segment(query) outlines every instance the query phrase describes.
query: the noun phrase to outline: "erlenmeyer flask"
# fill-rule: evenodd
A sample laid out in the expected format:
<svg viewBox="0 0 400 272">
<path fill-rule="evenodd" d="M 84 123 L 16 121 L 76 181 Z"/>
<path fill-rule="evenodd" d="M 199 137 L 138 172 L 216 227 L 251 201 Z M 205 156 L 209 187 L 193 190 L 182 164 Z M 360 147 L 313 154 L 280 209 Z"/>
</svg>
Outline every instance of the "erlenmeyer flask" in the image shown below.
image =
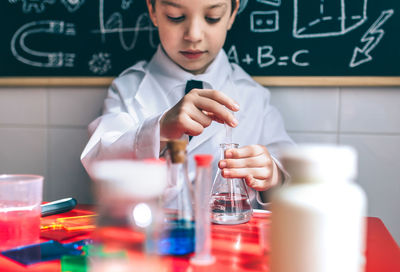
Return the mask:
<svg viewBox="0 0 400 272">
<path fill-rule="evenodd" d="M 244 179 L 228 179 L 223 177 L 219 168 L 213 184 L 210 202 L 211 208 L 211 222 L 219 224 L 238 224 L 248 222 L 251 218 L 253 213 Z M 225 150 L 238 147 L 238 144 L 230 143 L 232 144 L 221 144 L 221 159 L 224 158 Z"/>
</svg>

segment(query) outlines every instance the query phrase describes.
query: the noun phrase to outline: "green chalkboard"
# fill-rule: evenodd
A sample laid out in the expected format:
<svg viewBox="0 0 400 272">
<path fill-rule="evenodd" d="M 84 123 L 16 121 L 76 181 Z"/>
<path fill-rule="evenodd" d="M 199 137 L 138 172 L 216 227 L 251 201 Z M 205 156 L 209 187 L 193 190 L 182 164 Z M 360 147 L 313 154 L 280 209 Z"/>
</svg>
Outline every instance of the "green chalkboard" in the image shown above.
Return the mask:
<svg viewBox="0 0 400 272">
<path fill-rule="evenodd" d="M 400 76 L 400 0 L 300 0 L 259 0 L 255 1 L 245 0 L 241 2 L 247 5 L 239 15 L 235 26 L 226 43 L 226 49 L 231 59 L 239 63 L 252 75 L 263 75 L 321 76 Z"/>
<path fill-rule="evenodd" d="M 239 64 L 251 75 L 257 77 L 363 77 L 367 76 L 396 78 L 400 76 L 400 1 L 395 0 L 242 0 L 237 18 L 224 46 L 230 60 Z M 144 0 L 2 0 L 0 4 L 0 22 L 2 26 L 0 44 L 0 78 L 37 77 L 84 77 L 88 78 L 113 77 L 139 60 L 149 59 L 154 52 L 159 42 L 156 29 L 150 22 Z"/>
</svg>

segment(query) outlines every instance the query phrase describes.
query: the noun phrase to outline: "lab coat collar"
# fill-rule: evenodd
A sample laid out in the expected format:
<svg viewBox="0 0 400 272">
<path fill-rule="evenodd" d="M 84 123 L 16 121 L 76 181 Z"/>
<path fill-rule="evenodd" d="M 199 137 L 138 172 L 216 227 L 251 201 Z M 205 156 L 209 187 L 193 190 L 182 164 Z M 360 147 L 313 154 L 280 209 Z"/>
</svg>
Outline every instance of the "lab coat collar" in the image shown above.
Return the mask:
<svg viewBox="0 0 400 272">
<path fill-rule="evenodd" d="M 153 75 L 152 80 L 158 81 L 159 85 L 164 87 L 163 88 L 166 94 L 175 91 L 182 91 L 185 85 L 187 80 L 196 80 L 203 81 L 204 85 L 204 88 L 208 88 L 212 89 L 221 90 L 226 79 L 229 74 L 231 67 L 225 52 L 221 49 L 217 56 L 204 73 L 198 75 L 194 75 L 184 70 L 170 59 L 163 50 L 161 46 L 159 46 L 155 54 L 148 65 L 149 74 Z"/>
<path fill-rule="evenodd" d="M 226 82 L 232 71 L 231 65 L 228 60 L 226 53 L 222 49 L 215 59 L 203 74 L 194 75 L 184 70 L 172 61 L 165 53 L 163 49 L 159 46 L 155 54 L 145 69 L 147 72 L 136 93 L 136 98 L 140 101 L 142 100 L 155 99 L 167 101 L 167 96 L 172 95 L 182 97 L 184 93 L 184 89 L 187 80 L 198 80 L 203 81 L 204 88 L 215 89 L 220 91 L 224 91 Z M 212 122 L 210 126 L 205 129 L 201 135 L 192 139 L 187 148 L 189 152 L 197 147 L 218 132 L 224 131 L 224 127 L 223 124 Z M 157 89 L 162 90 L 161 93 L 148 91 L 152 89 Z M 162 88 L 154 88 L 155 84 L 159 85 Z M 174 106 L 164 104 L 164 106 L 169 107 Z"/>
</svg>

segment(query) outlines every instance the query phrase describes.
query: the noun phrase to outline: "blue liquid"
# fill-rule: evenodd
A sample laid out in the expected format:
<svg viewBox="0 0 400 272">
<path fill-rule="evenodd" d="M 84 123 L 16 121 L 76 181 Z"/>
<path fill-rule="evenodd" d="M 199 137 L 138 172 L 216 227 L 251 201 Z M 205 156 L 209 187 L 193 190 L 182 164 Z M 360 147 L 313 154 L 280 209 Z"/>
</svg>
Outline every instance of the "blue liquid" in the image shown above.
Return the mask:
<svg viewBox="0 0 400 272">
<path fill-rule="evenodd" d="M 164 231 L 162 236 L 158 243 L 159 253 L 163 255 L 183 255 L 194 252 L 195 246 L 195 229 L 193 221 L 178 220 L 176 221 L 170 222 L 168 227 Z"/>
</svg>

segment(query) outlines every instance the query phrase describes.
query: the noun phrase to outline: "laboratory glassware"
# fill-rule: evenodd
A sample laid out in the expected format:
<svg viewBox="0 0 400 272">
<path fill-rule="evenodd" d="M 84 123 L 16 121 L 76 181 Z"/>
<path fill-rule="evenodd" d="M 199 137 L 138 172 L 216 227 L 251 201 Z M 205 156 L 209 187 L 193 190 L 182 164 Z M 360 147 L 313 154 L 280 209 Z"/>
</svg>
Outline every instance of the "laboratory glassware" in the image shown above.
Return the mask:
<svg viewBox="0 0 400 272">
<path fill-rule="evenodd" d="M 244 179 L 234 178 L 232 179 L 223 177 L 220 169 L 218 169 L 213 185 L 210 202 L 211 208 L 211 222 L 219 224 L 238 224 L 247 222 L 251 219 L 253 211 L 251 205 L 246 185 Z M 231 143 L 220 144 L 221 150 L 221 159 L 224 159 L 225 150 L 234 148 L 238 148 L 238 144 Z"/>
<path fill-rule="evenodd" d="M 169 192 L 168 199 L 168 209 L 165 214 L 164 226 L 158 246 L 160 254 L 167 255 L 182 255 L 194 252 L 195 238 L 194 214 L 193 209 L 193 193 L 188 175 L 186 149 L 187 141 L 183 140 L 171 140 L 167 142 L 167 153 L 169 188 L 165 191 Z"/>
<path fill-rule="evenodd" d="M 35 175 L 17 175 L 0 175 L 0 251 L 16 247 L 35 243 L 39 241 L 40 231 L 40 205 L 42 201 L 42 197 L 43 177 Z"/>
<path fill-rule="evenodd" d="M 195 197 L 195 241 L 196 239 L 195 248 L 195 253 L 191 260 L 192 263 L 199 265 L 208 265 L 213 263 L 215 259 L 211 254 L 211 231 L 210 210 L 209 203 L 212 179 L 211 172 L 211 163 L 213 159 L 213 155 L 203 154 L 199 154 L 194 156 L 196 162 Z"/>
<path fill-rule="evenodd" d="M 93 176 L 96 181 L 97 212 L 95 236 L 106 248 L 109 244 L 122 249 L 132 247 L 139 248 L 146 253 L 154 253 L 155 249 L 154 240 L 157 239 L 159 228 L 164 217 L 162 208 L 159 204 L 159 199 L 167 186 L 167 168 L 166 163 L 160 160 L 104 160 L 95 163 L 92 167 L 93 172 Z M 126 234 L 122 239 L 117 239 L 112 235 L 117 232 L 122 232 Z M 132 236 L 132 240 L 127 238 Z"/>
</svg>

